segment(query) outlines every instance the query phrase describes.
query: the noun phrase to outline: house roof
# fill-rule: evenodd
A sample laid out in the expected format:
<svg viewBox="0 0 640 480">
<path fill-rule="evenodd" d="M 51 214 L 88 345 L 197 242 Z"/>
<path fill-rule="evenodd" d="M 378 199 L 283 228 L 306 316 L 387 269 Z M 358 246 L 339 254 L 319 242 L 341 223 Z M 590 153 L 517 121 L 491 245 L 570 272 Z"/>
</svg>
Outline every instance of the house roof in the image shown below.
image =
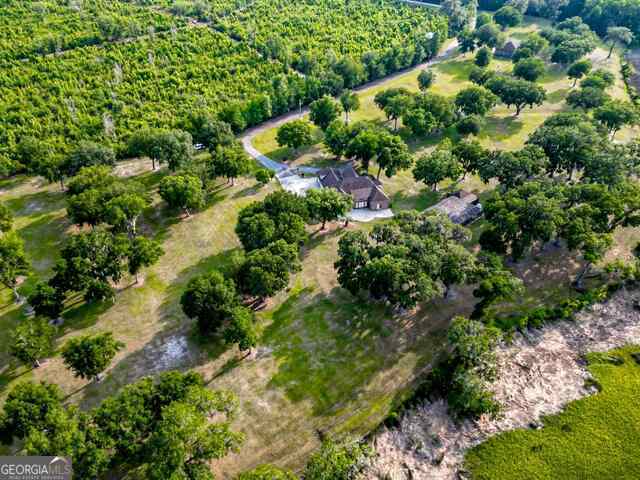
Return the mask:
<svg viewBox="0 0 640 480">
<path fill-rule="evenodd" d="M 388 200 L 388 196 L 378 187 L 376 186 L 371 192 L 371 196 L 369 197 L 369 201 L 372 202 L 381 202 L 387 200 Z"/>
<path fill-rule="evenodd" d="M 478 199 L 477 195 L 471 192 L 469 192 L 465 190 L 460 190 L 452 194 L 455 196 L 468 203 L 475 203 Z"/>
<path fill-rule="evenodd" d="M 333 169 L 328 169 L 320 178 L 323 186 L 331 188 L 339 188 L 341 183 L 341 179 L 336 173 Z"/>
<path fill-rule="evenodd" d="M 482 215 L 482 205 L 478 203 L 474 203 L 477 198 L 473 193 L 461 198 L 455 194 L 442 200 L 427 210 L 435 210 L 445 214 L 455 223 L 461 224 L 465 224 L 469 223 Z"/>
<path fill-rule="evenodd" d="M 362 176 L 358 174 L 351 164 L 342 167 L 326 169 L 320 172 L 320 182 L 324 187 L 337 189 L 347 194 L 350 194 L 355 202 L 369 201 L 367 202 L 388 200 L 388 198 L 381 188 L 381 183 L 376 181 L 368 176 Z"/>
<path fill-rule="evenodd" d="M 509 39 L 503 46 L 496 49 L 495 54 L 499 56 L 512 56 L 520 45 L 520 42 L 516 39 Z"/>
</svg>

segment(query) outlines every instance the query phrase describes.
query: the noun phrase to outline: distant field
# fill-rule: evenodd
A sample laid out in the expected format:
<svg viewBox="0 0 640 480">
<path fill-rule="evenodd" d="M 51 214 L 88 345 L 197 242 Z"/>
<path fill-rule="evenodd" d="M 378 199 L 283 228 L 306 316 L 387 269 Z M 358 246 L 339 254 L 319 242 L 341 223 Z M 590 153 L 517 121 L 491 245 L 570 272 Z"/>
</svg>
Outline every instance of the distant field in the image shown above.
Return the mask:
<svg viewBox="0 0 640 480">
<path fill-rule="evenodd" d="M 90 133 L 111 142 L 141 128 L 174 125 L 186 119 L 190 113 L 204 107 L 217 110 L 231 99 L 245 99 L 269 91 L 273 78 L 289 72 L 279 61 L 264 61 L 258 53 L 247 45 L 233 41 L 228 36 L 205 27 L 194 27 L 174 34 L 165 34 L 128 43 L 110 44 L 104 48 L 94 47 L 73 50 L 59 57 L 40 57 L 28 63 L 18 62 L 0 68 L 0 126 L 5 127 L 0 135 L 10 146 L 26 135 L 37 135 L 63 151 L 71 143 L 79 141 Z M 104 115 L 112 119 L 114 134 L 104 136 Z M 34 116 L 42 121 L 33 122 Z"/>
<path fill-rule="evenodd" d="M 411 35 L 424 35 L 431 25 L 439 33 L 444 24 L 433 20 L 433 10 L 413 7 L 399 2 L 394 3 L 377 1 L 359 2 L 338 2 L 334 0 L 298 1 L 293 3 L 288 0 L 256 0 L 249 8 L 220 21 L 219 25 L 235 36 L 251 41 L 260 46 L 279 41 L 289 49 L 291 54 L 303 54 L 308 56 L 310 61 L 322 64 L 347 56 L 358 58 L 368 51 L 383 58 L 390 48 L 400 49 Z M 395 71 L 394 65 L 389 62 L 388 71 Z"/>
<path fill-rule="evenodd" d="M 608 353 L 624 360 L 623 365 L 614 365 L 603 360 L 599 354 L 588 355 L 589 369 L 602 388 L 601 393 L 570 403 L 563 413 L 545 418 L 542 430 L 519 430 L 503 433 L 472 449 L 466 456 L 466 465 L 475 480 L 592 480 L 634 480 L 640 477 L 640 413 L 638 406 L 640 387 L 640 365 L 630 357 L 631 352 L 640 352 L 640 346 L 629 346 Z"/>
</svg>

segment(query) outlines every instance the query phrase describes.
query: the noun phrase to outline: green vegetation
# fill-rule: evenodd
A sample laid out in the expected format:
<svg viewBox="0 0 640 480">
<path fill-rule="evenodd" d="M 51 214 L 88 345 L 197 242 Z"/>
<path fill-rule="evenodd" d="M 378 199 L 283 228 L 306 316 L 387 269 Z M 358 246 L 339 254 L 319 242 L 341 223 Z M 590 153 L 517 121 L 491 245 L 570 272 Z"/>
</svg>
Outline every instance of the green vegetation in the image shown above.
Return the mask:
<svg viewBox="0 0 640 480">
<path fill-rule="evenodd" d="M 300 470 L 322 439 L 367 434 L 403 398 L 446 345 L 444 334 L 453 317 L 513 312 L 514 293 L 533 303 L 566 296 L 578 267 L 555 269 L 566 248 L 533 261 L 528 250 L 523 261 L 509 269 L 476 254 L 479 237 L 494 227 L 483 220 L 466 232 L 428 215 L 399 214 L 396 221 L 339 225 L 352 200 L 329 189 L 312 193 L 305 200 L 285 192 L 248 158 L 233 134 L 276 115 L 313 102 L 313 128 L 305 119 L 281 128 L 279 158 L 290 155 L 292 165 L 336 165 L 336 159 L 316 146 L 323 141 L 331 154 L 357 160 L 357 168 L 380 178 L 397 211 L 431 206 L 440 197 L 427 186 L 447 193 L 461 187 L 478 193 L 484 202 L 497 181 L 512 190 L 549 168 L 543 135 L 539 146 L 523 146 L 527 138 L 548 118 L 564 108 L 570 83 L 563 69 L 527 60 L 532 55 L 547 58 L 527 35 L 538 27 L 529 21 L 507 32 L 530 40 L 519 74 L 538 83 L 512 79 L 513 63 L 494 58 L 485 70 L 503 81 L 494 94 L 471 83 L 473 64 L 471 51 L 423 71 L 415 69 L 359 92 L 351 88 L 430 58 L 442 42 L 447 27 L 443 17 L 430 10 L 370 0 L 356 3 L 340 0 L 247 3 L 146 1 L 145 5 L 162 19 L 174 17 L 177 29 L 118 42 L 116 37 L 54 56 L 31 56 L 25 63 L 7 59 L 0 68 L 0 162 L 61 183 L 59 187 L 19 175 L 2 181 L 4 208 L 0 212 L 2 241 L 23 240 L 24 259 L 17 241 L 6 256 L 18 266 L 7 269 L 7 285 L 28 298 L 37 318 L 11 300 L 9 288 L 2 291 L 1 328 L 15 333 L 0 341 L 0 396 L 5 397 L 21 382 L 46 380 L 60 385 L 60 395 L 38 390 L 33 397 L 67 397 L 68 408 L 55 408 L 55 425 L 37 425 L 72 432 L 81 451 L 63 451 L 80 459 L 81 472 L 124 464 L 131 455 L 144 478 L 169 478 L 173 473 L 207 479 L 209 460 L 216 475 L 235 475 L 264 463 Z M 129 427 L 126 395 L 139 388 L 145 396 L 156 387 L 141 377 L 175 369 L 197 371 L 208 390 L 233 390 L 242 406 L 232 424 L 208 425 L 204 418 L 213 411 L 183 398 L 144 418 L 143 433 Z M 455 386 L 460 415 L 495 409 L 483 389 L 487 376 L 458 371 Z M 307 476 L 328 471 L 338 478 L 353 467 L 357 451 L 331 443 L 314 456 Z M 603 182 L 626 172 L 601 155 L 587 166 L 568 158 L 553 158 L 558 181 L 565 181 L 569 167 L 579 166 L 581 178 Z M 621 129 L 617 138 L 627 140 L 631 129 L 626 104 L 612 103 L 597 111 L 596 133 Z M 599 48 L 593 68 L 615 72 L 614 84 L 602 77 L 582 75 L 591 85 L 604 81 L 607 95 L 621 100 L 618 50 L 607 60 Z M 110 451 L 94 456 L 86 442 L 85 420 L 105 430 Z M 629 230 L 616 229 L 615 255 L 626 255 L 634 244 L 633 222 L 622 222 Z M 33 435 L 26 443 L 29 452 L 48 453 L 66 439 Z M 538 94 L 517 117 L 496 99 L 521 107 L 505 90 Z M 417 183 L 410 170 L 415 157 L 445 172 L 434 179 L 424 170 Z M 277 136 L 275 129 L 257 138 L 256 145 L 270 156 Z M 289 475 L 264 466 L 247 478 Z M 498 42 L 504 33 L 491 24 L 484 43 Z M 225 456 L 240 445 L 239 430 L 246 438 L 241 455 Z M 537 229 L 526 250 L 547 237 Z M 353 269 L 345 274 L 333 270 L 336 261 Z M 479 142 L 461 141 L 458 134 L 476 134 Z M 103 332 L 114 332 L 108 342 L 94 341 Z M 483 329 L 471 319 L 470 336 Z M 522 214 L 516 227 L 529 229 Z M 44 318 L 56 319 L 57 328 L 49 327 Z M 588 263 L 602 260 L 591 250 Z M 27 425 L 4 425 L 18 432 Z M 497 239 L 511 246 L 517 238 Z M 216 405 L 226 411 L 226 396 Z"/>
<path fill-rule="evenodd" d="M 141 2 L 131 2 L 124 0 L 90 0 L 77 7 L 70 3 L 49 0 L 34 2 L 26 2 L 18 0 L 7 0 L 0 7 L 0 62 L 24 59 L 71 49 L 114 41 L 129 37 L 136 37 L 154 32 L 161 32 L 186 25 L 186 19 L 172 16 L 169 12 L 148 8 Z"/>
<path fill-rule="evenodd" d="M 292 2 L 288 0 L 259 0 L 249 8 L 219 22 L 223 29 L 238 39 L 251 39 L 259 49 L 280 60 L 289 59 L 296 68 L 306 73 L 313 71 L 315 63 L 321 66 L 344 57 L 357 61 L 364 53 L 382 61 L 383 67 L 373 79 L 398 70 L 393 66 L 394 50 L 402 49 L 408 43 L 414 51 L 421 42 L 414 39 L 430 31 L 442 36 L 441 40 L 446 37 L 446 27 L 444 17 L 435 17 L 430 9 L 417 9 L 410 6 L 390 4 L 376 0 L 355 3 L 342 1 L 330 0 Z M 345 87 L 350 88 L 362 82 L 353 82 L 345 75 Z M 371 67 L 378 69 L 376 61 L 365 65 L 365 69 Z M 360 66 L 353 71 L 363 75 Z M 349 63 L 344 63 L 343 67 L 348 67 Z"/>
<path fill-rule="evenodd" d="M 631 355 L 640 351 L 640 347 L 629 346 L 609 352 L 605 355 L 597 354 L 587 355 L 590 370 L 600 391 L 592 396 L 570 403 L 563 413 L 544 418 L 544 428 L 536 431 L 528 430 L 519 430 L 503 433 L 472 449 L 466 456 L 466 465 L 475 480 L 528 479 L 555 479 L 559 478 L 593 480 L 606 478 L 635 479 L 640 473 L 640 464 L 635 453 L 640 447 L 640 437 L 637 431 L 640 415 L 637 408 L 637 392 L 640 387 L 640 365 Z M 615 358 L 623 361 L 610 362 L 607 358 Z"/>
<path fill-rule="evenodd" d="M 223 119 L 237 132 L 329 93 L 338 94 L 344 89 L 418 63 L 431 56 L 446 36 L 446 20 L 428 10 L 398 5 L 383 5 L 376 0 L 354 3 L 336 0 L 309 3 L 284 0 L 280 6 L 261 0 L 226 17 L 216 17 L 215 29 L 199 23 L 169 32 L 168 26 L 151 35 L 141 36 L 132 42 L 108 42 L 104 45 L 73 48 L 61 55 L 36 56 L 26 61 L 11 60 L 0 65 L 0 153 L 18 162 L 24 159 L 22 143 L 36 138 L 42 144 L 40 150 L 56 155 L 64 155 L 82 140 L 92 140 L 122 147 L 133 133 L 150 127 L 179 128 L 195 111 L 204 110 Z M 334 52 L 336 63 L 304 66 L 304 62 L 320 58 L 314 48 L 327 48 L 327 41 L 340 39 L 345 31 L 359 32 L 352 42 L 339 41 Z M 164 2 L 150 2 L 145 11 L 171 20 Z M 76 12 L 70 7 L 58 7 L 72 18 L 90 16 L 89 11 Z M 288 33 L 302 38 L 290 38 L 285 29 L 274 37 L 273 26 L 295 24 Z M 138 8 L 128 2 L 116 1 L 114 9 Z M 12 17 L 18 18 L 25 8 L 16 3 Z M 336 28 L 335 36 L 325 33 L 328 25 Z M 104 2 L 98 1 L 90 7 L 100 11 Z M 72 22 L 66 28 L 77 31 L 80 25 Z M 294 67 L 307 73 L 303 78 L 296 73 Z M 21 32 L 20 26 L 5 30 Z M 107 9 L 105 16 L 117 15 Z M 178 15 L 176 22 L 184 22 L 184 18 Z M 135 25 L 133 15 L 127 21 Z M 435 33 L 427 39 L 427 31 Z"/>
<path fill-rule="evenodd" d="M 205 387 L 203 378 L 194 372 L 184 373 L 172 371 L 163 373 L 155 382 L 151 377 L 146 377 L 126 387 L 89 412 L 81 412 L 74 406 L 63 406 L 63 393 L 55 384 L 23 382 L 10 392 L 4 405 L 0 428 L 3 443 L 10 444 L 14 438 L 23 439 L 26 453 L 30 455 L 52 455 L 56 452 L 71 456 L 74 460 L 74 474 L 84 478 L 101 477 L 113 468 L 125 471 L 140 469 L 146 478 L 157 480 L 166 479 L 168 475 L 178 474 L 185 478 L 214 479 L 207 462 L 237 451 L 244 439 L 243 435 L 232 430 L 229 423 L 237 408 L 237 400 L 231 393 L 224 391 L 213 391 Z M 216 421 L 210 421 L 216 415 Z"/>
</svg>

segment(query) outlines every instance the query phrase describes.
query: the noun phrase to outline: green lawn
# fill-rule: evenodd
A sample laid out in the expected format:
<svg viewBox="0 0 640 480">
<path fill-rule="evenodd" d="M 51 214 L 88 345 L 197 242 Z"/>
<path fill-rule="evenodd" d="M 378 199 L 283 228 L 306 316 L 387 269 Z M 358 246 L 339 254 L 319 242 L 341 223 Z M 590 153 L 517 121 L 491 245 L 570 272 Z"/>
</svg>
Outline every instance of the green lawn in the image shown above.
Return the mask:
<svg viewBox="0 0 640 480">
<path fill-rule="evenodd" d="M 634 480 L 640 478 L 640 413 L 638 406 L 640 400 L 640 366 L 629 356 L 633 352 L 640 352 L 640 346 L 628 346 L 609 353 L 624 359 L 623 365 L 614 365 L 604 360 L 602 355 L 594 354 L 589 355 L 589 369 L 602 388 L 601 392 L 569 404 L 564 412 L 544 419 L 545 426 L 540 430 L 517 430 L 501 434 L 474 448 L 466 456 L 466 466 L 475 480 Z"/>
<path fill-rule="evenodd" d="M 253 179 L 243 178 L 233 187 L 221 185 L 212 189 L 206 208 L 186 219 L 166 208 L 154 192 L 165 170 L 150 173 L 148 160 L 141 160 L 118 166 L 154 193 L 154 202 L 140 223 L 141 231 L 160 240 L 166 253 L 156 265 L 144 272 L 144 284 L 134 287 L 128 278 L 119 285 L 116 302 L 87 306 L 73 299 L 64 314 L 65 324 L 60 330 L 57 347 L 73 336 L 111 330 L 127 347 L 116 357 L 104 381 L 96 385 L 76 378 L 66 369 L 56 354 L 36 370 L 19 365 L 7 356 L 7 334 L 0 341 L 0 396 L 4 397 L 16 382 L 30 379 L 57 383 L 67 395 L 67 400 L 87 408 L 140 377 L 173 368 L 198 370 L 213 388 L 227 388 L 237 393 L 243 406 L 234 426 L 247 434 L 247 441 L 240 454 L 230 456 L 213 466 L 221 478 L 231 478 L 240 471 L 268 461 L 297 468 L 320 443 L 317 432 L 365 434 L 375 427 L 439 350 L 449 317 L 460 310 L 470 312 L 469 301 L 444 305 L 437 302 L 422 311 L 394 318 L 386 307 L 357 299 L 339 289 L 332 263 L 336 260 L 337 242 L 344 229 L 333 225 L 323 233 L 310 228 L 311 237 L 302 254 L 303 270 L 291 281 L 292 289 L 277 296 L 257 318 L 262 333 L 255 357 L 244 359 L 236 349 L 225 347 L 220 338 L 203 342 L 193 335 L 193 324 L 183 315 L 178 300 L 190 278 L 213 268 L 226 268 L 239 253 L 239 243 L 234 231 L 238 210 L 278 187 L 275 182 L 260 189 Z M 66 233 L 74 230 L 65 216 L 65 197 L 57 185 L 46 185 L 31 177 L 2 182 L 3 197 L 16 216 L 16 229 L 23 238 L 34 272 L 22 287 L 24 294 L 37 278 L 48 278 Z M 22 308 L 13 305 L 9 291 L 3 291 L 0 325 L 6 333 L 24 318 Z M 350 229 L 371 227 L 352 224 Z"/>
</svg>

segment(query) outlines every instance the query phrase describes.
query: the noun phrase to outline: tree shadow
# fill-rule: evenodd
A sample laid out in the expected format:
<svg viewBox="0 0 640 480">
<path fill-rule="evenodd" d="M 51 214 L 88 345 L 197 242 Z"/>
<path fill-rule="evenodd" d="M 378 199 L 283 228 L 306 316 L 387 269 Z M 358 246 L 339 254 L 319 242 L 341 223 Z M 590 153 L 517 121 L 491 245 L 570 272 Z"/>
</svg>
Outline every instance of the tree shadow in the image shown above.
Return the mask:
<svg viewBox="0 0 640 480">
<path fill-rule="evenodd" d="M 343 221 L 338 221 L 331 224 L 328 224 L 326 230 L 321 230 L 321 225 L 317 225 L 317 229 L 310 234 L 301 251 L 301 255 L 303 259 L 308 257 L 308 256 L 315 248 L 332 239 L 340 236 L 345 232 L 344 223 Z"/>
<path fill-rule="evenodd" d="M 27 182 L 33 178 L 26 175 L 17 175 L 7 178 L 0 179 L 0 190 L 8 191 L 16 188 L 23 185 Z"/>
<path fill-rule="evenodd" d="M 71 225 L 66 216 L 60 216 L 53 214 L 47 214 L 42 216 L 25 226 L 17 230 L 18 234 L 24 240 L 26 252 L 34 270 L 40 274 L 48 272 L 55 262 L 61 245 L 64 240 L 64 234 Z"/>
<path fill-rule="evenodd" d="M 546 71 L 539 81 L 544 84 L 545 83 L 550 83 L 559 81 L 564 79 L 568 82 L 573 82 L 567 78 L 567 70 L 560 65 L 552 64 L 547 66 Z"/>
<path fill-rule="evenodd" d="M 225 363 L 211 378 L 207 380 L 207 385 L 230 372 L 242 364 L 243 359 L 236 356 L 229 358 Z"/>
<path fill-rule="evenodd" d="M 85 406 L 94 406 L 106 392 L 112 392 L 145 376 L 153 376 L 168 370 L 189 370 L 217 359 L 230 348 L 220 336 L 202 337 L 197 331 L 195 322 L 185 316 L 180 305 L 180 298 L 189 280 L 197 275 L 209 272 L 216 268 L 226 275 L 232 275 L 239 262 L 238 258 L 242 255 L 242 250 L 237 248 L 219 253 L 202 259 L 197 263 L 181 271 L 172 283 L 166 288 L 163 301 L 158 307 L 158 314 L 162 321 L 164 327 L 140 348 L 121 358 L 100 384 L 90 385 L 80 393 L 82 397 L 79 401 Z"/>
<path fill-rule="evenodd" d="M 571 90 L 570 88 L 564 88 L 553 91 L 547 94 L 546 102 L 553 104 L 558 104 L 564 101 Z"/>
<path fill-rule="evenodd" d="M 154 170 L 143 172 L 126 178 L 129 180 L 133 180 L 141 184 L 147 192 L 157 189 L 159 185 L 163 178 L 171 174 L 170 170 L 164 169 Z"/>
<path fill-rule="evenodd" d="M 454 80 L 463 81 L 468 80 L 470 73 L 473 69 L 474 65 L 473 61 L 469 59 L 470 60 L 449 60 L 449 61 L 440 63 L 434 67 L 438 71 L 445 74 L 452 76 Z"/>
<path fill-rule="evenodd" d="M 82 408 L 90 408 L 96 406 L 106 396 L 118 391 L 123 387 L 133 383 L 147 376 L 155 376 L 165 371 L 174 370 L 186 371 L 190 370 L 206 361 L 207 353 L 201 351 L 197 343 L 192 340 L 190 333 L 193 326 L 191 321 L 185 320 L 184 324 L 176 328 L 161 331 L 156 334 L 140 348 L 119 359 L 116 365 L 108 371 L 103 381 L 99 383 L 91 382 L 72 394 L 77 397 L 73 400 L 79 403 Z"/>
<path fill-rule="evenodd" d="M 287 147 L 279 147 L 274 149 L 267 152 L 261 152 L 266 156 L 272 160 L 282 162 L 290 160 L 290 156 L 293 154 L 293 150 Z"/>
<path fill-rule="evenodd" d="M 385 398 L 398 389 L 403 379 L 389 378 L 390 386 L 379 384 L 381 378 L 395 371 L 401 358 L 410 353 L 417 358 L 416 369 L 423 370 L 438 352 L 427 346 L 438 345 L 451 318 L 458 313 L 467 314 L 472 310 L 472 302 L 460 308 L 454 301 L 438 299 L 408 313 L 396 315 L 383 303 L 355 297 L 337 287 L 328 294 L 314 294 L 311 288 L 299 289 L 274 311 L 268 313 L 273 322 L 264 330 L 261 343 L 270 348 L 278 364 L 278 370 L 269 381 L 269 387 L 282 389 L 292 402 L 311 401 L 313 415 L 327 417 L 339 415 L 338 422 L 347 421 L 341 415 L 356 416 L 362 414 L 352 406 L 373 409 L 372 415 L 378 418 L 386 412 L 375 409 L 380 396 Z M 373 381 L 384 391 L 371 390 Z M 464 295 L 471 296 L 468 288 Z M 409 382 L 413 375 L 408 375 Z"/>
<path fill-rule="evenodd" d="M 183 221 L 189 221 L 182 209 L 171 208 L 162 201 L 153 204 L 146 208 L 139 222 L 139 231 L 161 243 L 165 242 L 170 236 L 171 227 Z M 228 195 L 224 188 L 215 188 L 205 197 L 205 205 L 198 211 L 191 212 L 192 216 L 205 211 L 226 199 Z"/>
<path fill-rule="evenodd" d="M 433 132 L 425 136 L 413 136 L 408 130 L 402 129 L 401 131 L 404 139 L 408 146 L 411 153 L 416 153 L 427 148 L 434 147 L 441 143 L 446 138 L 450 139 L 454 141 L 460 138 L 453 125 L 443 130 Z"/>
<path fill-rule="evenodd" d="M 259 188 L 259 184 L 256 183 L 256 184 L 252 186 L 246 187 L 234 193 L 232 196 L 233 199 L 236 199 L 248 197 L 256 194 Z"/>
<path fill-rule="evenodd" d="M 46 190 L 33 193 L 25 194 L 6 200 L 5 203 L 11 210 L 16 217 L 29 217 L 38 215 L 43 216 L 66 207 L 66 199 L 64 193 L 60 191 L 53 191 Z"/>
<path fill-rule="evenodd" d="M 478 138 L 488 138 L 496 140 L 503 140 L 519 133 L 524 127 L 524 122 L 518 117 L 513 116 L 499 117 L 491 116 L 484 119 L 484 126 Z"/>
<path fill-rule="evenodd" d="M 75 303 L 69 306 L 67 310 L 62 315 L 65 321 L 62 326 L 61 331 L 65 334 L 75 330 L 82 330 L 95 325 L 98 321 L 99 317 L 112 307 L 114 306 L 115 302 L 111 300 L 87 303 L 82 298 L 78 297 Z"/>
<path fill-rule="evenodd" d="M 414 210 L 422 211 L 438 202 L 441 196 L 438 192 L 435 192 L 428 188 L 424 188 L 418 194 L 408 194 L 403 191 L 396 192 L 392 197 L 392 206 L 395 211 Z"/>
<path fill-rule="evenodd" d="M 297 166 L 302 167 L 324 168 L 333 167 L 342 163 L 341 161 L 332 156 L 318 155 L 306 160 Z"/>
<path fill-rule="evenodd" d="M 2 392 L 6 389 L 8 385 L 20 378 L 31 373 L 36 369 L 32 366 L 23 365 L 21 366 L 15 365 L 11 361 L 0 375 L 0 392 Z"/>
<path fill-rule="evenodd" d="M 278 363 L 278 370 L 269 381 L 269 388 L 282 389 L 292 402 L 311 401 L 314 415 L 332 415 L 343 403 L 352 399 L 355 393 L 366 384 L 383 364 L 393 359 L 384 357 L 376 350 L 376 339 L 382 333 L 384 324 L 384 309 L 379 309 L 374 313 L 371 305 L 355 302 L 347 297 L 336 299 L 321 294 L 313 296 L 311 289 L 307 288 L 294 293 L 273 312 L 268 312 L 273 322 L 265 329 L 260 343 L 271 349 L 274 357 Z"/>
</svg>

